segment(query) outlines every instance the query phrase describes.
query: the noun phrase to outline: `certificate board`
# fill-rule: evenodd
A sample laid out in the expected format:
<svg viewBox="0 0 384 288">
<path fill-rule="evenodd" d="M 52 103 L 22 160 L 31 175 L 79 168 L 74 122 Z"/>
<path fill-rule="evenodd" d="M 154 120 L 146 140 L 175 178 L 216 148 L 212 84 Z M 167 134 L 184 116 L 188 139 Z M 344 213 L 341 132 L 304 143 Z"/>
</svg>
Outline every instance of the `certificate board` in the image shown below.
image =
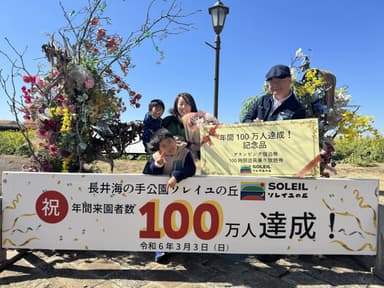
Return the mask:
<svg viewBox="0 0 384 288">
<path fill-rule="evenodd" d="M 200 130 L 201 146 L 201 172 L 205 175 L 233 175 L 256 176 L 282 176 L 293 177 L 297 176 L 312 177 L 320 177 L 320 168 L 318 120 L 314 118 L 311 119 L 274 121 L 259 123 L 249 123 L 209 126 L 202 126 Z"/>
</svg>

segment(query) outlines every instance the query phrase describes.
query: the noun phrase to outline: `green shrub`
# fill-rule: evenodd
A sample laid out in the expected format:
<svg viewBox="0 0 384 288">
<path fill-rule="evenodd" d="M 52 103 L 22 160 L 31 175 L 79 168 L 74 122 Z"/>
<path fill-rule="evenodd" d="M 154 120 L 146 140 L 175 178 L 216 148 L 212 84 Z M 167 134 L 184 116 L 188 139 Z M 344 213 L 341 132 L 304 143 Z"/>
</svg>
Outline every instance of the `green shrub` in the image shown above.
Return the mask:
<svg viewBox="0 0 384 288">
<path fill-rule="evenodd" d="M 17 131 L 0 131 L 0 154 L 14 155 L 29 156 L 30 154 L 27 144 L 21 132 Z"/>
<path fill-rule="evenodd" d="M 335 138 L 335 147 L 336 151 L 333 157 L 335 160 L 357 165 L 366 166 L 376 162 L 384 163 L 384 136 L 378 137 L 367 137 L 359 138 L 353 141 L 342 138 Z"/>
<path fill-rule="evenodd" d="M 384 161 L 384 137 L 365 137 L 354 140 L 353 141 L 342 138 L 335 138 L 335 152 L 332 157 L 334 160 L 361 166 L 368 166 L 376 162 L 383 163 Z M 30 156 L 30 151 L 24 138 L 20 131 L 0 131 L 0 154 Z M 129 159 L 131 158 L 139 160 L 147 160 L 148 155 L 130 155 L 125 157 Z"/>
</svg>

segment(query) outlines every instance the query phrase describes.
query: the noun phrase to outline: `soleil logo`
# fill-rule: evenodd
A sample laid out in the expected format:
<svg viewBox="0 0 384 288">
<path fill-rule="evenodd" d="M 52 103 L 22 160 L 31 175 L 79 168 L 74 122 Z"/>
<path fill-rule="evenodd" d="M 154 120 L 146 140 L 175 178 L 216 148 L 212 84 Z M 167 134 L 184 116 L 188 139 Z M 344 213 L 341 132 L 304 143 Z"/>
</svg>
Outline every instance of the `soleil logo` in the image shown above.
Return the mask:
<svg viewBox="0 0 384 288">
<path fill-rule="evenodd" d="M 240 194 L 240 200 L 249 200 L 264 201 L 265 199 L 265 182 L 240 182 L 241 189 Z"/>
<path fill-rule="evenodd" d="M 252 170 L 250 166 L 244 165 L 245 166 L 241 166 L 240 169 L 240 174 L 248 174 L 252 173 Z"/>
</svg>

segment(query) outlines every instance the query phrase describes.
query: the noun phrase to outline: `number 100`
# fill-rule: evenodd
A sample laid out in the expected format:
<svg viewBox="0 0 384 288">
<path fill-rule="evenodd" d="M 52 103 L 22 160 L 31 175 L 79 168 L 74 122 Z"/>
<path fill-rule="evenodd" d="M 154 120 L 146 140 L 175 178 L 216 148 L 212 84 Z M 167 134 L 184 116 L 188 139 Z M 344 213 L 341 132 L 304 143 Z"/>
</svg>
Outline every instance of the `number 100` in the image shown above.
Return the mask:
<svg viewBox="0 0 384 288">
<path fill-rule="evenodd" d="M 171 203 L 165 208 L 163 216 L 163 227 L 159 228 L 159 200 L 155 199 L 148 202 L 139 209 L 141 215 L 146 215 L 146 226 L 140 232 L 140 238 L 146 238 L 159 239 L 166 235 L 172 239 L 180 239 L 189 234 L 193 227 L 194 232 L 198 238 L 205 240 L 209 240 L 218 235 L 221 231 L 223 223 L 223 215 L 221 206 L 216 201 L 207 201 L 197 206 L 193 212 L 190 202 L 179 200 Z M 177 221 L 177 216 L 179 216 L 179 221 Z M 210 220 L 208 224 L 206 223 Z"/>
</svg>

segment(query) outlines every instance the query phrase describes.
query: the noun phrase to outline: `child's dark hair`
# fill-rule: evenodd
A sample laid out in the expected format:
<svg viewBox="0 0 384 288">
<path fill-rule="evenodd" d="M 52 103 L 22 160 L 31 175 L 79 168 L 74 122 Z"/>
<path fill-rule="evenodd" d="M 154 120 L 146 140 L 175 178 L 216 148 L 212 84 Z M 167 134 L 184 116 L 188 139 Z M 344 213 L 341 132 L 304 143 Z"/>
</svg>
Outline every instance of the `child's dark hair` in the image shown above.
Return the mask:
<svg viewBox="0 0 384 288">
<path fill-rule="evenodd" d="M 165 128 L 159 128 L 152 136 L 150 142 L 148 142 L 147 147 L 149 152 L 152 153 L 153 153 L 159 150 L 160 144 L 161 141 L 168 138 L 174 138 L 173 134 L 172 134 Z"/>
<path fill-rule="evenodd" d="M 162 107 L 163 110 L 165 110 L 165 106 L 162 100 L 158 99 L 154 99 L 152 100 L 151 100 L 148 106 L 148 111 L 151 111 L 153 107 L 159 106 Z"/>
</svg>

